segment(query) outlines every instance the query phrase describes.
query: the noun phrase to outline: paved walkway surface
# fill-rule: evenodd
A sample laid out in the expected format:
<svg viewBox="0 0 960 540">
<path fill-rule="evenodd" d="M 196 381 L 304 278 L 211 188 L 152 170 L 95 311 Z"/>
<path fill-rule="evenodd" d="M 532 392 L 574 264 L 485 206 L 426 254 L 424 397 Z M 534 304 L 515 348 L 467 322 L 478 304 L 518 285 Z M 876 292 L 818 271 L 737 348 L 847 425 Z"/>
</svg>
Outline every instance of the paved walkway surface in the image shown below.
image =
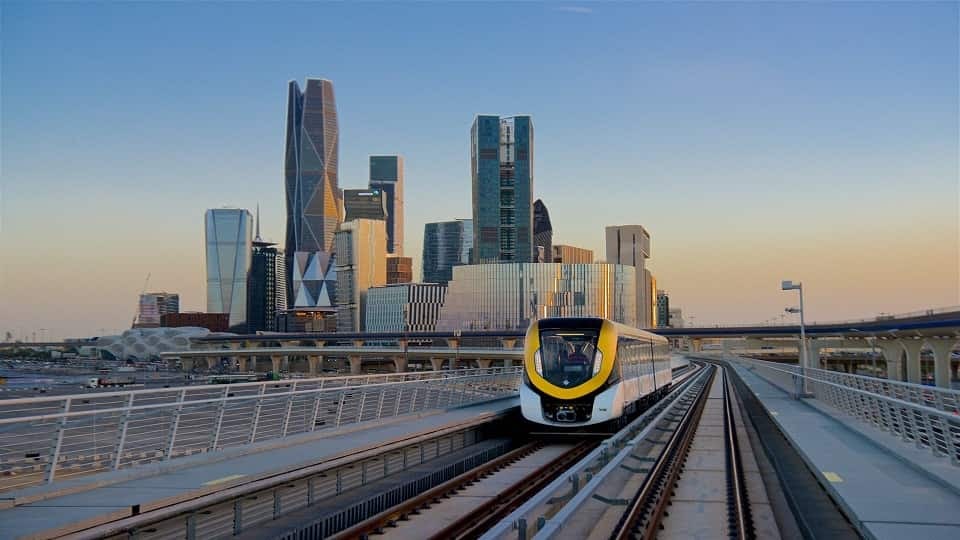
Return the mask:
<svg viewBox="0 0 960 540">
<path fill-rule="evenodd" d="M 960 538 L 960 489 L 953 489 L 923 470 L 942 465 L 943 458 L 921 453 L 912 456 L 913 462 L 904 459 L 877 439 L 868 437 L 849 427 L 842 421 L 802 400 L 797 400 L 752 372 L 732 361 L 735 369 L 770 413 L 775 421 L 797 449 L 809 466 L 817 472 L 822 484 L 844 505 L 848 515 L 855 516 L 854 524 L 865 536 L 882 539 L 922 538 L 926 540 Z M 904 444 L 891 438 L 891 444 Z M 920 463 L 924 459 L 939 463 Z"/>
<path fill-rule="evenodd" d="M 60 529 L 76 523 L 93 523 L 109 518 L 114 519 L 131 515 L 133 505 L 139 505 L 142 511 L 178 500 L 186 500 L 211 491 L 257 478 L 323 462 L 337 457 L 456 425 L 479 418 L 497 416 L 518 406 L 519 398 L 507 398 L 432 414 L 413 414 L 382 423 L 370 422 L 368 426 L 359 425 L 345 433 L 333 432 L 322 436 L 302 437 L 298 445 L 295 438 L 287 445 L 244 454 L 241 448 L 184 458 L 174 465 L 147 467 L 139 471 L 117 471 L 127 475 L 141 475 L 126 480 L 106 482 L 102 485 L 78 492 L 60 495 L 52 494 L 46 499 L 0 510 L 0 538 L 37 537 L 41 532 Z M 84 479 L 89 483 L 97 480 L 92 476 Z M 143 473 L 152 469 L 152 475 Z"/>
</svg>

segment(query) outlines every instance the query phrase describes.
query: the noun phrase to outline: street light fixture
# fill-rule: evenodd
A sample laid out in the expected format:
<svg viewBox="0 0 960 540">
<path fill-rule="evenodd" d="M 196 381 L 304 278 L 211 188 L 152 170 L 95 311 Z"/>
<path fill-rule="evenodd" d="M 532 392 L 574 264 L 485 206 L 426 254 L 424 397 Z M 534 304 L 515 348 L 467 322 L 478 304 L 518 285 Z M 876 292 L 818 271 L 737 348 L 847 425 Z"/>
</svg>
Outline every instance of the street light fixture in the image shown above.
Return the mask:
<svg viewBox="0 0 960 540">
<path fill-rule="evenodd" d="M 805 333 L 804 307 L 802 282 L 795 283 L 790 280 L 783 280 L 781 284 L 781 289 L 785 291 L 794 290 L 799 290 L 799 308 L 788 308 L 784 311 L 791 313 L 799 313 L 800 319 L 800 330 L 801 334 L 800 339 L 801 345 L 800 350 L 801 354 L 800 371 L 803 393 L 806 394 L 806 369 L 808 362 L 807 347 Z"/>
</svg>

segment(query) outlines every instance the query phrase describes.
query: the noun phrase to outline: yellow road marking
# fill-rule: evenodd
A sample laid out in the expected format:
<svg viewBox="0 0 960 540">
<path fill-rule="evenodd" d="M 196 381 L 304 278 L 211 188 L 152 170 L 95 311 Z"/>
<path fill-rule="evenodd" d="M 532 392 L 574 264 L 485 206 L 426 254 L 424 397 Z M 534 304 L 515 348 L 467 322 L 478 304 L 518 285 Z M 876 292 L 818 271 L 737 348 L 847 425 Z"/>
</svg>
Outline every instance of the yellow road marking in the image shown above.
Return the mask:
<svg viewBox="0 0 960 540">
<path fill-rule="evenodd" d="M 824 477 L 830 482 L 833 483 L 839 483 L 844 481 L 837 473 L 824 471 L 823 472 Z"/>
<path fill-rule="evenodd" d="M 242 474 L 235 474 L 229 476 L 209 481 L 201 484 L 205 486 L 215 485 L 223 483 L 246 476 Z"/>
</svg>

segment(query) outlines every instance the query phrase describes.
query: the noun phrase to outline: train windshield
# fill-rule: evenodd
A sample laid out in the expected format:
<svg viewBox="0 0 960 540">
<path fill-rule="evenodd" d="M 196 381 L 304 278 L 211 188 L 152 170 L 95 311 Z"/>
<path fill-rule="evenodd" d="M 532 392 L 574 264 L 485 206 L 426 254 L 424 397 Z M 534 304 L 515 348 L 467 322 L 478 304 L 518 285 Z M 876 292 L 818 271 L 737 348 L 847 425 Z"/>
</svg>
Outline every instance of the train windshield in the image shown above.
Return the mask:
<svg viewBox="0 0 960 540">
<path fill-rule="evenodd" d="M 563 388 L 572 388 L 585 382 L 593 376 L 599 331 L 590 330 L 540 330 L 540 361 L 542 368 L 541 375 L 550 383 Z"/>
</svg>

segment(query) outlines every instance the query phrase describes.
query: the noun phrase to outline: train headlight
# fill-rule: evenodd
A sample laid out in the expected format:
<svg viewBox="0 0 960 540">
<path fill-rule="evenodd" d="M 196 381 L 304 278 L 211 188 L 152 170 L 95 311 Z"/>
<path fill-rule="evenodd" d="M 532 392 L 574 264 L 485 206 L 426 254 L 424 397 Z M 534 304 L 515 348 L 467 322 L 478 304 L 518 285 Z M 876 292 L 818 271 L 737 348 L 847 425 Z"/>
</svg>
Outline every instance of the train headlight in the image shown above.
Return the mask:
<svg viewBox="0 0 960 540">
<path fill-rule="evenodd" d="M 543 371 L 541 355 L 541 350 L 537 349 L 534 356 L 536 372 L 543 377 Z"/>
<path fill-rule="evenodd" d="M 595 353 L 593 368 L 593 376 L 596 376 L 600 371 L 602 366 L 603 356 L 601 351 L 598 348 Z"/>
</svg>

